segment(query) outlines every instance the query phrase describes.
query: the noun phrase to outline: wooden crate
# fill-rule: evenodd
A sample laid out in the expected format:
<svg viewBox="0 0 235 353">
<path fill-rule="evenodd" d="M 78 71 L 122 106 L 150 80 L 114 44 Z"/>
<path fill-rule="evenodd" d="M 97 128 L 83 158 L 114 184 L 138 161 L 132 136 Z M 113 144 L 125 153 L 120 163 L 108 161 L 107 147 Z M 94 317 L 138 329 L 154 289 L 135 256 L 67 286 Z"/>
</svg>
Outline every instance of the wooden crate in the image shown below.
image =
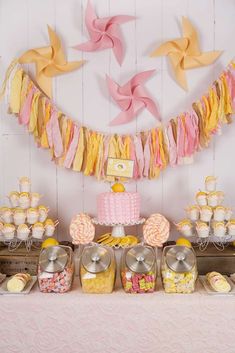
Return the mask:
<svg viewBox="0 0 235 353">
<path fill-rule="evenodd" d="M 38 257 L 39 259 L 40 250 L 34 249 L 33 249 L 29 252 L 24 248 L 26 247 L 19 248 L 13 252 L 9 252 L 8 248 L 4 247 L 5 248 L 1 247 L 0 250 L 0 272 L 7 275 L 13 275 L 19 272 L 26 272 L 31 274 L 32 275 L 36 275 L 37 273 Z"/>
</svg>

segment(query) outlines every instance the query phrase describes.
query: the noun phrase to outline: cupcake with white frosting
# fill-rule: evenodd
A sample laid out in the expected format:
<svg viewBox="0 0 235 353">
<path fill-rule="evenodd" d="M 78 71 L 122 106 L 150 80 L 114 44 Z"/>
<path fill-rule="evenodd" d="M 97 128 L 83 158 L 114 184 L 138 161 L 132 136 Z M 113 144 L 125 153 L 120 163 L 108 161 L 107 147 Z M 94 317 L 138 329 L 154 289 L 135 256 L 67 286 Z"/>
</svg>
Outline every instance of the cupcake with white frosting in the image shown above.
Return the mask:
<svg viewBox="0 0 235 353">
<path fill-rule="evenodd" d="M 13 223 L 13 213 L 11 209 L 12 208 L 4 207 L 2 210 L 2 214 L 1 219 L 2 219 L 4 223 Z"/>
<path fill-rule="evenodd" d="M 55 231 L 55 224 L 53 220 L 51 219 L 47 219 L 45 222 L 44 226 L 45 228 L 45 236 L 50 237 L 51 235 L 52 237 Z"/>
<path fill-rule="evenodd" d="M 31 204 L 30 202 L 31 207 L 37 207 L 39 203 L 39 201 L 41 197 L 42 196 L 38 193 L 34 192 L 30 194 L 30 200 Z"/>
<path fill-rule="evenodd" d="M 44 206 L 45 205 L 41 205 L 39 206 L 38 207 L 39 217 L 38 221 L 44 223 L 46 221 L 48 214 L 49 210 L 48 207 Z"/>
<path fill-rule="evenodd" d="M 228 233 L 230 236 L 235 236 L 235 219 L 229 219 L 231 220 L 227 223 Z"/>
<path fill-rule="evenodd" d="M 38 239 L 42 239 L 44 232 L 44 227 L 43 223 L 39 222 L 35 223 L 32 227 L 32 237 Z"/>
<path fill-rule="evenodd" d="M 199 206 L 195 205 L 191 206 L 189 206 L 186 210 L 188 216 L 190 220 L 194 222 L 195 220 L 196 222 L 199 218 L 199 213 L 200 209 Z"/>
<path fill-rule="evenodd" d="M 27 177 L 21 177 L 19 180 L 20 193 L 21 192 L 30 192 L 31 187 L 31 183 L 29 178 Z"/>
<path fill-rule="evenodd" d="M 200 238 L 207 238 L 209 236 L 210 228 L 208 224 L 204 222 L 200 221 L 199 221 L 197 222 L 196 223 L 196 229 L 197 233 Z"/>
<path fill-rule="evenodd" d="M 32 225 L 36 223 L 37 221 L 38 223 L 39 214 L 38 210 L 36 208 L 32 208 L 30 207 L 27 211 L 27 223 L 31 224 Z"/>
<path fill-rule="evenodd" d="M 189 237 L 193 236 L 193 226 L 190 220 L 186 219 L 183 220 L 176 224 L 176 226 L 179 232 L 185 236 Z"/>
<path fill-rule="evenodd" d="M 230 221 L 232 217 L 233 213 L 232 208 L 228 207 L 225 209 L 225 219 L 226 221 Z"/>
<path fill-rule="evenodd" d="M 17 237 L 18 239 L 23 241 L 27 240 L 28 237 L 30 233 L 30 229 L 29 229 L 28 225 L 24 224 L 20 224 L 17 229 Z"/>
<path fill-rule="evenodd" d="M 28 209 L 30 206 L 30 194 L 27 192 L 21 192 L 19 196 L 19 206 L 23 209 Z"/>
<path fill-rule="evenodd" d="M 8 197 L 10 201 L 12 207 L 14 207 L 14 208 L 19 206 L 19 193 L 16 191 L 12 191 L 9 195 Z"/>
<path fill-rule="evenodd" d="M 226 234 L 226 224 L 225 226 L 224 222 L 213 222 L 213 230 L 214 236 L 219 237 L 224 237 Z"/>
<path fill-rule="evenodd" d="M 205 187 L 207 192 L 214 192 L 216 190 L 216 186 L 217 178 L 213 176 L 207 176 L 205 179 Z"/>
<path fill-rule="evenodd" d="M 25 223 L 26 218 L 26 214 L 25 210 L 24 210 L 20 208 L 16 208 L 14 211 L 13 216 L 13 220 L 15 225 L 20 225 Z"/>
<path fill-rule="evenodd" d="M 199 206 L 203 206 L 207 205 L 207 193 L 202 191 L 199 191 L 196 195 L 196 200 Z"/>
<path fill-rule="evenodd" d="M 219 195 L 217 191 L 213 191 L 215 192 L 210 192 L 207 196 L 207 201 L 209 206 L 214 207 L 218 206 L 220 204 L 219 201 Z"/>
<path fill-rule="evenodd" d="M 4 225 L 2 229 L 2 232 L 4 236 L 5 240 L 12 240 L 14 238 L 15 234 L 15 226 L 13 224 L 9 224 L 8 223 L 4 224 Z"/>
<path fill-rule="evenodd" d="M 215 206 L 214 213 L 214 220 L 219 222 L 223 222 L 225 220 L 226 208 L 222 206 L 217 206 L 216 208 Z"/>
<path fill-rule="evenodd" d="M 211 219 L 213 214 L 212 208 L 209 206 L 201 206 L 200 211 L 200 220 L 204 222 L 210 222 Z"/>
</svg>

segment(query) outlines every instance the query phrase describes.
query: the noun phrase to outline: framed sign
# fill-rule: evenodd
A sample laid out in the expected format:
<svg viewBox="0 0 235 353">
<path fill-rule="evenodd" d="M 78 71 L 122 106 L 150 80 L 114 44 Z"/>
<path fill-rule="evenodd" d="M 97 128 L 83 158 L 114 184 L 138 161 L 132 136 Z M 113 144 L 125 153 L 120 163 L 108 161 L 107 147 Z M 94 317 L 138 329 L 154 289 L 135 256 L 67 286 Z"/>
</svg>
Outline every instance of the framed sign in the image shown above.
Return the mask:
<svg viewBox="0 0 235 353">
<path fill-rule="evenodd" d="M 134 160 L 124 159 L 108 158 L 107 166 L 107 170 L 106 175 L 109 176 L 121 177 L 128 178 L 133 178 L 134 164 Z"/>
</svg>

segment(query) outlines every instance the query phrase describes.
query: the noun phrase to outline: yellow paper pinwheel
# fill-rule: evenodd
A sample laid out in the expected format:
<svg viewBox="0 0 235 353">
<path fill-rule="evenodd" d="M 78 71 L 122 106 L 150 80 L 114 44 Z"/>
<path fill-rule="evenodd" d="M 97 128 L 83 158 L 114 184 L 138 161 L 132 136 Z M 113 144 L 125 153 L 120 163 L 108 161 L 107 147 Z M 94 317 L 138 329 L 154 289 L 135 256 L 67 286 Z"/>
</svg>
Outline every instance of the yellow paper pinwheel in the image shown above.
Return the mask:
<svg viewBox="0 0 235 353">
<path fill-rule="evenodd" d="M 171 62 L 175 75 L 176 79 L 180 85 L 183 89 L 187 90 L 187 84 L 185 72 L 184 70 L 195 68 L 208 65 L 212 63 L 219 57 L 222 52 L 220 51 L 214 51 L 203 53 L 200 50 L 198 37 L 197 33 L 195 29 L 191 23 L 187 18 L 183 17 L 182 20 L 182 27 L 183 37 L 169 41 L 164 43 L 153 52 L 150 56 L 153 57 L 159 56 L 163 56 L 167 55 Z"/>
<path fill-rule="evenodd" d="M 47 96 L 51 98 L 52 92 L 52 85 L 51 78 L 54 76 L 66 73 L 76 69 L 80 67 L 84 62 L 84 61 L 67 62 L 61 43 L 60 39 L 52 29 L 49 25 L 48 30 L 50 42 L 50 46 L 28 50 L 19 58 L 19 63 L 35 63 L 36 67 L 36 79 L 39 86 Z"/>
</svg>

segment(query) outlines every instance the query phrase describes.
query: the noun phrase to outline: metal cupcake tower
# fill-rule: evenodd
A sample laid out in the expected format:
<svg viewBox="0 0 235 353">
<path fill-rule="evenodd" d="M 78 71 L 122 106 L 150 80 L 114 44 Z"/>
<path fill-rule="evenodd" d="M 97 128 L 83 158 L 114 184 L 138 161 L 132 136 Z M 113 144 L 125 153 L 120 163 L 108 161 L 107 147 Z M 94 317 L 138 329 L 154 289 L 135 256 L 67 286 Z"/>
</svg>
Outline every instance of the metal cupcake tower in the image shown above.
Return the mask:
<svg viewBox="0 0 235 353">
<path fill-rule="evenodd" d="M 221 207 L 223 201 L 223 198 L 217 202 L 217 205 L 211 206 L 208 202 L 208 196 L 212 193 L 216 193 L 216 178 L 214 177 L 207 177 L 205 180 L 205 185 L 206 191 L 202 191 L 200 190 L 198 194 L 205 194 L 205 200 L 203 204 L 197 199 L 197 205 L 191 206 L 196 208 L 198 208 L 198 217 L 191 214 L 190 218 L 190 208 L 185 210 L 189 218 L 187 218 L 177 224 L 176 225 L 179 232 L 184 236 L 191 239 L 194 243 L 198 247 L 200 251 L 205 251 L 209 244 L 213 244 L 218 251 L 223 251 L 226 246 L 227 246 L 229 241 L 233 240 L 235 234 L 230 234 L 226 225 L 226 222 L 229 222 L 232 216 L 232 211 L 230 216 L 226 220 L 226 215 L 223 220 L 214 220 L 215 211 L 216 207 Z M 226 228 L 225 234 L 221 236 L 216 236 L 214 233 L 213 224 L 214 222 L 223 223 Z M 207 221 L 203 220 L 202 213 L 203 206 L 210 206 L 212 210 L 212 214 L 211 219 Z M 209 231 L 207 236 L 200 234 L 197 226 L 198 222 L 206 223 L 209 228 Z M 207 178 L 214 179 L 214 184 L 207 185 Z M 190 226 L 184 228 L 182 225 L 185 221 L 192 225 L 190 230 Z M 222 194 L 222 192 L 217 192 Z M 231 208 L 228 209 L 231 210 Z"/>
<path fill-rule="evenodd" d="M 20 179 L 28 179 L 28 183 L 24 184 L 24 185 L 19 181 L 20 192 L 12 192 L 13 194 L 18 195 L 18 197 L 24 193 L 30 195 L 30 200 L 29 207 L 24 207 L 16 197 L 13 201 L 9 195 L 10 207 L 1 207 L 1 210 L 5 209 L 10 210 L 9 221 L 10 222 L 6 222 L 6 217 L 4 217 L 4 211 L 0 211 L 0 242 L 7 246 L 9 251 L 14 251 L 18 249 L 23 244 L 28 252 L 33 248 L 37 249 L 41 249 L 41 244 L 46 238 L 54 235 L 55 229 L 59 222 L 58 221 L 54 221 L 51 229 L 47 230 L 45 223 L 48 219 L 49 208 L 48 207 L 44 217 L 40 219 L 38 208 L 39 198 L 40 200 L 41 196 L 38 198 L 38 202 L 32 202 L 31 196 L 35 193 L 31 193 L 31 183 L 29 179 L 25 177 Z M 17 232 L 17 228 L 24 224 L 28 227 L 29 231 L 28 235 L 26 235 L 24 239 L 19 238 Z M 22 209 L 26 216 L 24 222 L 14 222 L 14 212 Z M 29 208 L 33 208 L 37 210 L 38 216 L 35 222 L 30 222 L 27 215 L 27 211 Z M 32 230 L 34 225 L 39 222 L 43 224 L 43 234 L 37 237 L 34 235 Z M 10 227 L 12 224 L 12 232 L 11 236 L 4 234 L 4 227 L 7 223 Z"/>
</svg>

